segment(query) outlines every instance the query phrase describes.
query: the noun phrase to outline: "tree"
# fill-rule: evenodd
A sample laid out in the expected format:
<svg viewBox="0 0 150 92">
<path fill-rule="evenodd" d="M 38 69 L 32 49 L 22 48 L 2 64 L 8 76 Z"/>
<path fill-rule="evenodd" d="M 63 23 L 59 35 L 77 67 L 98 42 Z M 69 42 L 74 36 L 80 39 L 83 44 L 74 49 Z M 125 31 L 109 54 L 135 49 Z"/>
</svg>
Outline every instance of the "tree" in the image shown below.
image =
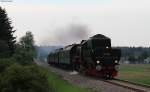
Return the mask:
<svg viewBox="0 0 150 92">
<path fill-rule="evenodd" d="M 8 56 L 12 55 L 14 53 L 15 41 L 16 43 L 15 38 L 14 36 L 13 38 L 13 33 L 16 31 L 12 29 L 14 28 L 11 26 L 11 22 L 7 15 L 6 11 L 0 7 L 0 43 L 2 44 L 0 44 L 2 48 L 0 48 L 0 54 L 4 53 L 5 55 L 5 50 L 7 54 L 8 52 Z"/>
<path fill-rule="evenodd" d="M 34 48 L 34 43 L 33 34 L 29 31 L 25 33 L 27 34 L 21 38 L 20 41 L 20 45 L 24 47 L 23 48 L 29 51 L 29 50 L 33 50 Z"/>
<path fill-rule="evenodd" d="M 145 63 L 143 62 L 144 60 L 145 59 L 148 57 L 148 53 L 145 51 L 141 52 L 141 53 L 138 58 L 140 64 L 141 63 Z"/>
<path fill-rule="evenodd" d="M 143 58 L 143 60 L 147 58 L 148 57 L 148 53 L 145 51 L 143 51 L 141 55 Z"/>
<path fill-rule="evenodd" d="M 132 63 L 136 63 L 136 60 L 134 55 L 129 55 L 129 56 L 128 60 Z"/>
<path fill-rule="evenodd" d="M 4 58 L 9 55 L 9 51 L 10 52 L 8 44 L 4 41 L 2 40 L 0 40 L 0 58 Z"/>
<path fill-rule="evenodd" d="M 33 62 L 33 58 L 34 58 L 36 53 L 35 50 L 34 44 L 34 40 L 33 36 L 31 32 L 26 32 L 26 35 L 22 37 L 21 38 L 19 42 L 16 46 L 16 52 L 14 56 L 17 60 L 15 61 L 17 61 L 21 64 L 25 65 L 26 64 L 31 64 Z"/>
</svg>

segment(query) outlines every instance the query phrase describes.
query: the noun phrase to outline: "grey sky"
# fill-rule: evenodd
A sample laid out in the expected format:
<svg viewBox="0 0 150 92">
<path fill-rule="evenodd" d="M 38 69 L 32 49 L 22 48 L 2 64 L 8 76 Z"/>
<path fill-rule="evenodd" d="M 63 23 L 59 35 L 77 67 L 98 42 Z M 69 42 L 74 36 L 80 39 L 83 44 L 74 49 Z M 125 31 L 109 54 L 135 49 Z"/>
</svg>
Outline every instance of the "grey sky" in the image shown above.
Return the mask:
<svg viewBox="0 0 150 92">
<path fill-rule="evenodd" d="M 56 0 L 55 2 L 50 0 L 37 1 L 33 0 L 32 1 L 28 0 L 20 2 L 19 0 L 15 0 L 11 3 L 5 3 L 0 2 L 1 6 L 5 7 L 5 8 L 8 13 L 8 15 L 12 20 L 14 28 L 17 29 L 16 35 L 18 38 L 25 34 L 25 32 L 29 30 L 32 31 L 35 36 L 35 37 L 36 44 L 42 45 L 43 44 L 51 45 L 64 44 L 66 43 L 61 42 L 60 41 L 56 41 L 56 33 L 58 33 L 62 30 L 59 29 L 64 29 L 69 25 L 73 23 L 75 23 L 88 26 L 88 30 L 90 30 L 90 32 L 89 36 L 99 33 L 103 34 L 111 38 L 112 40 L 112 45 L 115 46 L 149 46 L 150 44 L 150 0 L 86 0 L 75 0 Z M 66 44 L 71 44 L 71 42 L 74 43 L 74 41 L 72 41 L 67 43 Z"/>
</svg>

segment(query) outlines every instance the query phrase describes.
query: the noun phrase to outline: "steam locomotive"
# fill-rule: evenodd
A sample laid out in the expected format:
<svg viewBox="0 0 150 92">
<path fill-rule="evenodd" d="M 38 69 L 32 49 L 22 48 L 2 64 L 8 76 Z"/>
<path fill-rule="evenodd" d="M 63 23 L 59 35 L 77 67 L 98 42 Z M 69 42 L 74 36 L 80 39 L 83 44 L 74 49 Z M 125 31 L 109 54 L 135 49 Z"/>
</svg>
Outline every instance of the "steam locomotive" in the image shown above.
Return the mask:
<svg viewBox="0 0 150 92">
<path fill-rule="evenodd" d="M 94 76 L 105 78 L 115 78 L 113 77 L 117 76 L 117 69 L 121 55 L 121 51 L 120 49 L 112 48 L 111 45 L 111 39 L 101 34 L 98 34 L 94 36 L 89 38 L 88 40 L 82 40 L 80 44 L 75 44 L 69 45 L 63 48 L 58 49 L 48 55 L 48 64 L 58 66 L 56 67 L 61 67 L 78 71 L 81 73 L 89 75 Z"/>
</svg>

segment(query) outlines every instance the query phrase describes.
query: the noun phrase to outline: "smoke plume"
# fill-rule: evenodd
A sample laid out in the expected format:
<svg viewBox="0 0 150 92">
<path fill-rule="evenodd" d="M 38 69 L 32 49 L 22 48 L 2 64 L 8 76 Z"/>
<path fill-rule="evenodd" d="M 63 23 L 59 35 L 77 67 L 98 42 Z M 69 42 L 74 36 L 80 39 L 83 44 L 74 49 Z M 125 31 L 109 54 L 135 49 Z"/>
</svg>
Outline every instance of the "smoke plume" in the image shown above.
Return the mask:
<svg viewBox="0 0 150 92">
<path fill-rule="evenodd" d="M 71 44 L 76 43 L 78 43 L 82 40 L 87 39 L 89 35 L 89 31 L 87 27 L 88 26 L 77 24 L 72 24 L 68 26 L 63 28 L 57 29 L 54 35 L 55 35 L 55 39 L 57 43 L 58 42 L 62 44 L 63 45 Z"/>
</svg>

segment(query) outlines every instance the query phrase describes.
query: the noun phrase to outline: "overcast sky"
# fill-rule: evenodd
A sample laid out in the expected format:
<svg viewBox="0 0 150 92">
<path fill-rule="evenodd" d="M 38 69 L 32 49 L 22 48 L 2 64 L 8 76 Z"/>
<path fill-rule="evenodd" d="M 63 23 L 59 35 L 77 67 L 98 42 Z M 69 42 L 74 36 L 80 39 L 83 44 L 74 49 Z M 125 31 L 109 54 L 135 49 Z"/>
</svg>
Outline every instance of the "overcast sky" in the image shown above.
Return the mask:
<svg viewBox="0 0 150 92">
<path fill-rule="evenodd" d="M 98 33 L 103 34 L 111 38 L 112 40 L 112 45 L 115 46 L 150 46 L 150 0 L 14 0 L 11 2 L 0 2 L 1 6 L 6 9 L 8 15 L 12 21 L 12 24 L 16 30 L 17 30 L 15 34 L 17 37 L 17 39 L 23 35 L 24 35 L 26 31 L 31 31 L 34 35 L 35 40 L 37 45 L 57 45 L 64 44 L 62 45 L 68 44 L 75 43 L 75 40 L 70 41 L 66 40 L 68 42 L 62 41 L 57 41 L 56 36 L 60 35 L 61 31 L 65 33 L 65 29 L 71 24 L 79 24 L 87 27 L 87 29 L 89 33 L 87 37 L 89 37 L 93 35 Z"/>
</svg>

